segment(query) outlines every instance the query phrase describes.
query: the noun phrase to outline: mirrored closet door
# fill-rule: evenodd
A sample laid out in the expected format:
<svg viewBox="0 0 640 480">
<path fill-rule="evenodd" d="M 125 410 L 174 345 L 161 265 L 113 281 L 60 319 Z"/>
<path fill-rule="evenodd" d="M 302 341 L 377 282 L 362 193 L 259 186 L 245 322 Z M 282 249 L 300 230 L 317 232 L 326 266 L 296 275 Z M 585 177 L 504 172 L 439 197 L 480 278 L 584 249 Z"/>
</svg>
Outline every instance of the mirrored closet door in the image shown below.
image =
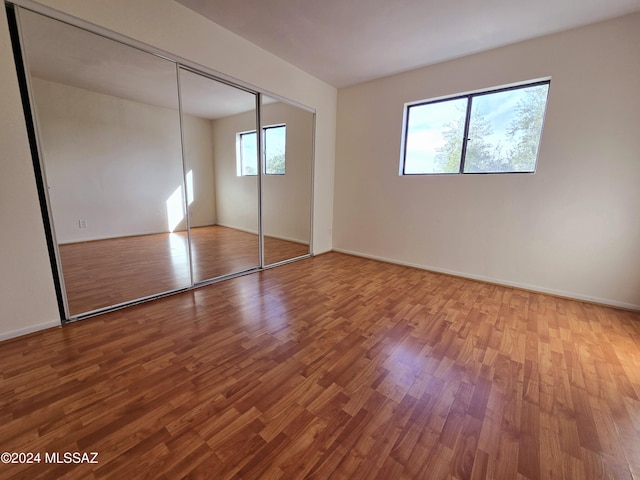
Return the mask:
<svg viewBox="0 0 640 480">
<path fill-rule="evenodd" d="M 72 320 L 311 255 L 311 227 L 314 112 L 215 75 L 188 63 L 106 31 L 92 32 L 93 27 L 61 15 L 56 19 L 15 5 L 10 11 L 20 31 L 14 40 L 21 51 L 26 80 L 20 85 L 29 101 L 38 153 L 35 162 L 46 218 L 66 321 Z"/>
<path fill-rule="evenodd" d="M 264 264 L 270 265 L 306 255 L 310 253 L 313 144 L 314 114 L 308 111 L 268 96 L 263 95 L 261 109 L 262 136 L 263 140 L 262 212 L 264 239 Z"/>
<path fill-rule="evenodd" d="M 36 119 L 41 159 L 69 314 L 71 316 L 186 287 L 191 284 L 187 240 L 176 67 L 173 62 L 27 10 L 21 10 L 19 19 L 22 33 L 24 58 L 30 77 L 31 101 Z"/>
<path fill-rule="evenodd" d="M 259 251 L 258 146 L 256 135 L 256 95 L 180 67 L 180 96 L 182 104 L 182 122 L 190 232 L 190 241 L 193 276 L 196 283 L 260 267 Z"/>
</svg>

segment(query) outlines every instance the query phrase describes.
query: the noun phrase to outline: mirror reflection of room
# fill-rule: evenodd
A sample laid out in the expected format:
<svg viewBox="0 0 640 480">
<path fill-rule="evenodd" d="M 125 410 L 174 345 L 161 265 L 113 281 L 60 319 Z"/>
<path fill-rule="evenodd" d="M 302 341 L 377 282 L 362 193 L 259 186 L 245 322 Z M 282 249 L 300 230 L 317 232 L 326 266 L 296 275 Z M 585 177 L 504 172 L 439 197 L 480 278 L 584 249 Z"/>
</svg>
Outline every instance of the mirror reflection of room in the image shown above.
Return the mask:
<svg viewBox="0 0 640 480">
<path fill-rule="evenodd" d="M 176 65 L 172 62 L 52 19 L 23 10 L 20 18 L 26 59 L 28 68 L 50 207 L 70 314 L 74 315 L 189 286 L 191 282 L 188 257 L 177 87 Z"/>
<path fill-rule="evenodd" d="M 314 113 L 277 99 L 261 95 L 182 66 L 177 63 L 27 10 L 20 10 L 21 31 L 49 209 L 68 317 L 78 316 L 309 255 L 310 251 Z M 262 98 L 260 116 L 262 127 L 258 129 L 257 98 Z"/>
<path fill-rule="evenodd" d="M 263 160 L 264 172 L 262 188 L 263 227 L 264 235 L 264 264 L 269 265 L 292 259 L 310 253 L 312 164 L 314 115 L 310 112 L 267 96 L 263 96 L 261 114 L 263 129 L 264 155 Z"/>
<path fill-rule="evenodd" d="M 193 72 L 180 69 L 180 86 L 183 116 L 183 133 L 190 219 L 191 256 L 195 283 L 257 267 L 259 262 L 258 183 L 258 145 L 256 127 L 255 96 L 240 89 L 227 85 Z M 262 122 L 262 207 L 264 238 L 264 264 L 269 265 L 309 254 L 311 185 L 313 140 L 313 113 L 268 97 L 262 97 L 261 116 Z M 211 139 L 207 144 L 204 134 L 210 131 Z"/>
<path fill-rule="evenodd" d="M 260 267 L 258 230 L 259 224 L 258 176 L 254 175 L 238 175 L 236 164 L 237 138 L 236 131 L 256 130 L 256 95 L 251 93 L 184 69 L 180 69 L 180 95 L 182 104 L 184 153 L 187 184 L 193 278 L 195 283 Z M 245 153 L 245 158 L 253 154 L 252 162 L 256 164 L 257 152 L 256 148 Z"/>
</svg>

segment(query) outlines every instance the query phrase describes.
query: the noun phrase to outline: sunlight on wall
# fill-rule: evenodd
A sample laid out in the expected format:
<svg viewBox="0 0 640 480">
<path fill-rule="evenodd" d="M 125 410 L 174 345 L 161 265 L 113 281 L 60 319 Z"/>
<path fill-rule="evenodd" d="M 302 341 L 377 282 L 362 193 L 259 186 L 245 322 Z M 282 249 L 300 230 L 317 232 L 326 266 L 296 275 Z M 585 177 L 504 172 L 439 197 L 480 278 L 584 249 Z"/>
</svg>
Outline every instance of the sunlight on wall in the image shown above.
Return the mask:
<svg viewBox="0 0 640 480">
<path fill-rule="evenodd" d="M 184 218 L 184 207 L 182 186 L 179 186 L 171 195 L 166 202 L 168 225 L 168 229 L 172 233 Z"/>
<path fill-rule="evenodd" d="M 166 202 L 168 225 L 169 232 L 173 232 L 185 217 L 184 201 L 183 197 L 182 186 L 178 186 Z M 191 169 L 186 175 L 186 188 L 188 205 L 192 204 L 194 200 L 193 172 Z"/>
</svg>

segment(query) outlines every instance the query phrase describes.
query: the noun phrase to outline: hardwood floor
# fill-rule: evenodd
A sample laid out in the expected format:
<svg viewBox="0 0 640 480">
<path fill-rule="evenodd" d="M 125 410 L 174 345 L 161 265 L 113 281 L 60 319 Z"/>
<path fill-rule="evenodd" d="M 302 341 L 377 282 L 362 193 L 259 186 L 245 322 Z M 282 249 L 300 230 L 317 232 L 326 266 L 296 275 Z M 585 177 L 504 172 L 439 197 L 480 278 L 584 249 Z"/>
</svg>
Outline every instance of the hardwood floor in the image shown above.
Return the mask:
<svg viewBox="0 0 640 480">
<path fill-rule="evenodd" d="M 149 235 L 135 236 L 60 245 L 61 260 L 70 312 L 74 315 L 168 291 L 190 286 L 187 237 L 186 232 L 177 232 Z M 194 281 L 198 282 L 221 276 L 248 270 L 259 266 L 258 247 L 258 237 L 253 234 L 221 226 L 211 226 L 191 229 Z M 265 263 L 269 264 L 308 254 L 309 246 L 271 237 L 265 237 Z"/>
<path fill-rule="evenodd" d="M 3 452 L 89 452 L 98 452 L 97 464 L 0 465 L 1 479 L 99 478 L 392 479 L 566 479 L 639 478 L 640 469 L 640 314 L 538 294 L 338 254 L 329 253 L 0 344 L 0 436 Z"/>
</svg>

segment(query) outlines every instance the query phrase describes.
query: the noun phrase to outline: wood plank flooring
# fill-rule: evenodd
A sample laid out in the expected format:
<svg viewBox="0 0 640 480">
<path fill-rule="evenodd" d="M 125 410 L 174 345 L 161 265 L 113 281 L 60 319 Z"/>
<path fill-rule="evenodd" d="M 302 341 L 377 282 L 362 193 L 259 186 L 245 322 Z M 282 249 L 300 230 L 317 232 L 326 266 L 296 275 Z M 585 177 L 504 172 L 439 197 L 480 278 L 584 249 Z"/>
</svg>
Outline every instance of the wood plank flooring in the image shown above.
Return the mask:
<svg viewBox="0 0 640 480">
<path fill-rule="evenodd" d="M 177 232 L 125 237 L 60 245 L 61 260 L 70 312 L 74 315 L 189 286 L 190 282 L 187 237 L 186 232 Z M 197 227 L 191 230 L 194 281 L 198 282 L 259 267 L 258 236 L 253 234 L 222 226 Z M 265 263 L 270 264 L 307 254 L 310 248 L 306 245 L 265 236 Z"/>
<path fill-rule="evenodd" d="M 103 478 L 384 479 L 640 479 L 640 314 L 634 313 L 337 254 L 329 253 L 0 344 L 0 451 L 15 452 L 98 452 L 97 464 L 0 464 L 1 479 Z"/>
</svg>

